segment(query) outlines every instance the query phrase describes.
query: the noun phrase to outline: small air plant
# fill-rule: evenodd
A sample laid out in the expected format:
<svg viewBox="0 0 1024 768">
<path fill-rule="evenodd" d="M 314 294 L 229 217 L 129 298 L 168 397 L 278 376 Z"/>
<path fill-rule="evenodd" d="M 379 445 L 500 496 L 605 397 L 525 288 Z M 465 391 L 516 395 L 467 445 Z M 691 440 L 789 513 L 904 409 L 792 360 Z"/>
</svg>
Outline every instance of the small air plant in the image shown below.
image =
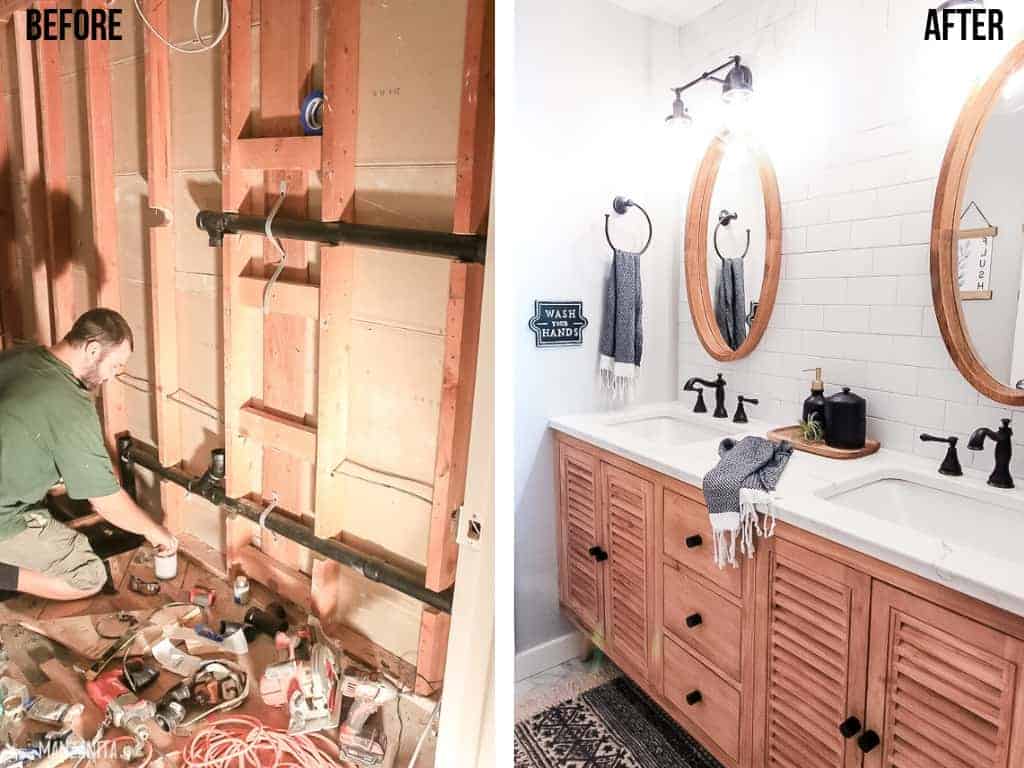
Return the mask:
<svg viewBox="0 0 1024 768">
<path fill-rule="evenodd" d="M 820 420 L 812 418 L 799 423 L 799 427 L 802 438 L 807 442 L 812 443 L 818 443 L 823 441 L 825 436 L 824 426 Z"/>
</svg>

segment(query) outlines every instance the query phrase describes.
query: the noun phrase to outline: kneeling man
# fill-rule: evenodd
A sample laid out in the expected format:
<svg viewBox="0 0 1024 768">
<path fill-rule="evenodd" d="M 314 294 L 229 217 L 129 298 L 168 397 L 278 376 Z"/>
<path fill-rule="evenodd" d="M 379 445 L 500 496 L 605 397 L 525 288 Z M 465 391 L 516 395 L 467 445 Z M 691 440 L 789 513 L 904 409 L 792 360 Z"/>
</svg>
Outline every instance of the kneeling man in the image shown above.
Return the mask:
<svg viewBox="0 0 1024 768">
<path fill-rule="evenodd" d="M 104 440 L 92 393 L 123 370 L 133 348 L 133 334 L 122 315 L 103 308 L 89 311 L 79 317 L 66 337 L 53 347 L 24 347 L 0 354 L 0 589 L 15 590 L 51 599 L 70 600 L 91 596 L 102 588 L 107 577 L 104 564 L 91 549 L 85 536 L 53 519 L 46 508 L 45 495 L 52 490 L 63 488 L 72 499 L 88 499 L 100 516 L 117 526 L 143 536 L 160 551 L 173 551 L 178 544 L 172 535 L 135 504 L 119 485 Z"/>
</svg>

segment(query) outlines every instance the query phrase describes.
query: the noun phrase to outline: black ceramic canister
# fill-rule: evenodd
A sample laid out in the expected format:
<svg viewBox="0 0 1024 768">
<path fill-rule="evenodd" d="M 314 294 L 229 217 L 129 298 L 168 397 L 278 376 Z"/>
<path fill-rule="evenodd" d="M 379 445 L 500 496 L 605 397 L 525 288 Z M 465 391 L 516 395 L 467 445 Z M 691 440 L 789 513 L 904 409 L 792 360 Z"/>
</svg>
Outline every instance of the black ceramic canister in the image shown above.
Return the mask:
<svg viewBox="0 0 1024 768">
<path fill-rule="evenodd" d="M 826 444 L 831 447 L 843 449 L 859 449 L 864 447 L 866 438 L 866 403 L 865 399 L 851 392 L 849 387 L 844 387 L 842 391 L 825 399 L 825 414 Z"/>
</svg>

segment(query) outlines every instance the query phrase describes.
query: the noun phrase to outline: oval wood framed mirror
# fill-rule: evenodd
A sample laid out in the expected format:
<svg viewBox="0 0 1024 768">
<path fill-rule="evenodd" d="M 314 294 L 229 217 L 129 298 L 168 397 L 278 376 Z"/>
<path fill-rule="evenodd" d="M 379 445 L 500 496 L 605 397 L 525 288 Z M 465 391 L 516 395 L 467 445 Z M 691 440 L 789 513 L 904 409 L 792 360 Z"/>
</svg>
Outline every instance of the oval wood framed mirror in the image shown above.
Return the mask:
<svg viewBox="0 0 1024 768">
<path fill-rule="evenodd" d="M 705 350 L 716 360 L 727 361 L 743 358 L 755 349 L 767 327 L 775 302 L 781 268 L 781 210 L 777 179 L 772 164 L 763 149 L 746 141 L 735 141 L 727 131 L 712 139 L 699 167 L 691 191 L 687 216 L 684 252 L 684 267 L 689 308 L 697 334 Z"/>
<path fill-rule="evenodd" d="M 1024 174 L 1020 173 L 1024 160 L 1019 137 L 1024 134 L 1024 43 L 1020 43 L 1006 56 L 983 85 L 976 89 L 965 103 L 949 140 L 939 178 L 933 211 L 930 266 L 933 303 L 940 331 L 952 361 L 971 385 L 988 398 L 1007 405 L 1024 406 L 1024 298 L 1021 291 L 1024 256 Z"/>
</svg>

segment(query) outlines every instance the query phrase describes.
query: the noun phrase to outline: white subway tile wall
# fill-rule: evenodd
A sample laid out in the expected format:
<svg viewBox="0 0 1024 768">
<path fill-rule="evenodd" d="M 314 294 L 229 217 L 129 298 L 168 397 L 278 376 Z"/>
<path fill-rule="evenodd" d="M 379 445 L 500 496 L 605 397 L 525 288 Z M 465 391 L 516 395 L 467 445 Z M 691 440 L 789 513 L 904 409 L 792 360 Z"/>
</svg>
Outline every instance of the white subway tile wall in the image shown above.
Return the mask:
<svg viewBox="0 0 1024 768">
<path fill-rule="evenodd" d="M 919 442 L 921 431 L 959 436 L 961 462 L 987 470 L 994 463 L 989 445 L 982 454 L 966 450 L 967 435 L 978 426 L 995 427 L 1001 417 L 1020 417 L 1022 411 L 994 403 L 972 389 L 953 366 L 939 333 L 932 307 L 929 271 L 931 211 L 945 146 L 965 98 L 1021 37 L 1022 11 L 1008 8 L 1007 40 L 1001 43 L 924 42 L 923 36 L 928 0 L 727 0 L 680 30 L 678 59 L 654 73 L 655 90 L 682 82 L 728 56 L 739 53 L 754 70 L 757 105 L 751 122 L 756 139 L 766 148 L 777 173 L 782 203 L 782 271 L 773 318 L 759 348 L 742 361 L 720 364 L 707 355 L 696 336 L 689 313 L 684 286 L 680 286 L 679 363 L 680 400 L 691 399 L 680 387 L 688 377 L 722 371 L 727 379 L 730 411 L 738 394 L 760 397 L 760 405 L 748 409 L 759 418 L 782 425 L 796 423 L 814 375 L 801 370 L 822 366 L 828 395 L 848 385 L 868 400 L 868 433 L 888 447 L 941 459 L 945 446 Z M 680 228 L 685 228 L 686 193 L 697 163 L 724 112 L 714 88 L 694 94 L 689 108 L 706 126 L 688 139 L 681 176 Z M 1024 475 L 1024 421 L 1019 419 L 1014 474 Z"/>
</svg>

